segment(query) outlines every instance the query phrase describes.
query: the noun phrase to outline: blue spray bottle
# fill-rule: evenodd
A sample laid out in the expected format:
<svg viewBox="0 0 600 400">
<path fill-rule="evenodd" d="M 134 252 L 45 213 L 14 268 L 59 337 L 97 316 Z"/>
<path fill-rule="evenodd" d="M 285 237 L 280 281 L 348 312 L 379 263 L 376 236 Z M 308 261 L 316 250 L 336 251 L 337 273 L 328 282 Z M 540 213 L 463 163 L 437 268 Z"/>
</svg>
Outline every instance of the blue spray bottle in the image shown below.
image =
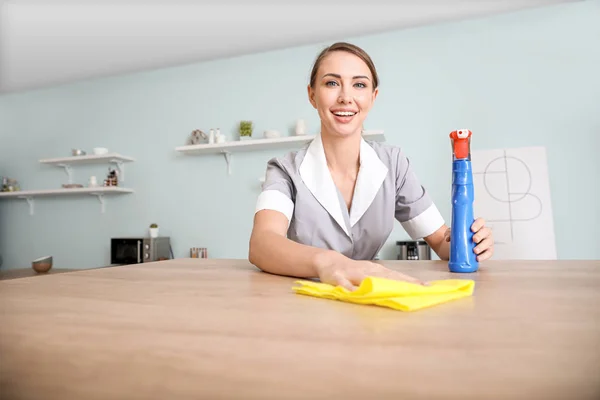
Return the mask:
<svg viewBox="0 0 600 400">
<path fill-rule="evenodd" d="M 478 271 L 478 263 L 474 250 L 473 234 L 471 227 L 474 221 L 474 213 L 473 209 L 474 195 L 473 177 L 471 166 L 470 143 L 472 132 L 466 129 L 450 132 L 453 153 L 452 180 L 452 212 L 449 271 L 462 273 Z"/>
</svg>

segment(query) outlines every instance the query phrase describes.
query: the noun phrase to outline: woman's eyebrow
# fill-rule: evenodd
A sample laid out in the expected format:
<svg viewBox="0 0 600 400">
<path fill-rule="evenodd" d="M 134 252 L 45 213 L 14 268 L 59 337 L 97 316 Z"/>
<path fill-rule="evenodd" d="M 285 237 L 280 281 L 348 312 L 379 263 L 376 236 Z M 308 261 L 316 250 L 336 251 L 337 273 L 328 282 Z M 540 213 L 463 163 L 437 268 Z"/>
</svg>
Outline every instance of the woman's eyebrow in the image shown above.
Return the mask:
<svg viewBox="0 0 600 400">
<path fill-rule="evenodd" d="M 336 78 L 341 79 L 341 75 L 332 73 L 326 73 L 328 74 L 324 74 L 322 78 L 323 78 L 327 76 L 331 76 Z M 358 76 L 354 76 L 353 79 L 365 79 L 369 80 L 370 79 L 366 76 L 360 75 L 356 75 Z"/>
</svg>

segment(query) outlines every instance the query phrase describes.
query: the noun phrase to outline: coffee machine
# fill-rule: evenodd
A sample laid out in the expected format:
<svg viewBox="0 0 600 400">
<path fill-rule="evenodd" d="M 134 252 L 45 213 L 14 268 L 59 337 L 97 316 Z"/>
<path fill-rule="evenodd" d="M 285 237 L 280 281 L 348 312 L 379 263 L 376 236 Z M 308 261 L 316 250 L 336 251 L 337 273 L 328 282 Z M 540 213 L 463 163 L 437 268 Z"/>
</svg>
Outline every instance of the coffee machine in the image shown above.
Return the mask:
<svg viewBox="0 0 600 400">
<path fill-rule="evenodd" d="M 398 247 L 398 260 L 431 260 L 431 249 L 428 244 L 424 241 L 397 241 L 396 244 Z"/>
</svg>

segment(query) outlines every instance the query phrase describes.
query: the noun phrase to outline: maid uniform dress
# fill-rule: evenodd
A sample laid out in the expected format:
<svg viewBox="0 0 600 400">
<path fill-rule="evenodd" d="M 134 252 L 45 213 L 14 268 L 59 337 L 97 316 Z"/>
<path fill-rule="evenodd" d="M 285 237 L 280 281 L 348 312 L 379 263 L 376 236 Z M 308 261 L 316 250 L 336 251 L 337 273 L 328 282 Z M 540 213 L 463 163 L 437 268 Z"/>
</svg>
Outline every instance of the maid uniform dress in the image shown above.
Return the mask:
<svg viewBox="0 0 600 400">
<path fill-rule="evenodd" d="M 306 148 L 269 160 L 262 191 L 257 200 L 255 212 L 266 209 L 278 211 L 285 215 L 288 221 L 287 237 L 295 242 L 320 248 L 334 250 L 354 260 L 374 260 L 393 230 L 394 220 L 398 221 L 413 240 L 428 236 L 444 225 L 445 221 L 427 192 L 419 182 L 407 158 L 399 148 L 388 144 L 361 139 L 360 150 L 360 166 L 350 210 L 348 211 L 343 197 L 335 185 L 328 168 L 320 133 Z"/>
</svg>

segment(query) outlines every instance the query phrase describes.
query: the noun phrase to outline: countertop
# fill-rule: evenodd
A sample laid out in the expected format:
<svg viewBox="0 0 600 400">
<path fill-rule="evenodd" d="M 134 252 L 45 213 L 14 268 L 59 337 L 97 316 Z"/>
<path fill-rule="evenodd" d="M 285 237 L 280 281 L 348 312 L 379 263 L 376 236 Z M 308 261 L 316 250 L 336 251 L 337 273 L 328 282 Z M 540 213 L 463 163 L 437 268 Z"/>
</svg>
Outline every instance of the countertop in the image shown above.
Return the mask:
<svg viewBox="0 0 600 400">
<path fill-rule="evenodd" d="M 476 280 L 474 296 L 410 313 L 375 306 L 359 305 L 295 294 L 291 289 L 296 278 L 271 275 L 260 271 L 245 260 L 179 259 L 152 263 L 59 273 L 0 281 L 0 398 L 15 399 L 397 399 L 600 399 L 600 261 L 486 261 L 475 274 L 450 274 L 443 261 L 380 261 L 385 265 L 425 280 L 456 278 Z"/>
</svg>

